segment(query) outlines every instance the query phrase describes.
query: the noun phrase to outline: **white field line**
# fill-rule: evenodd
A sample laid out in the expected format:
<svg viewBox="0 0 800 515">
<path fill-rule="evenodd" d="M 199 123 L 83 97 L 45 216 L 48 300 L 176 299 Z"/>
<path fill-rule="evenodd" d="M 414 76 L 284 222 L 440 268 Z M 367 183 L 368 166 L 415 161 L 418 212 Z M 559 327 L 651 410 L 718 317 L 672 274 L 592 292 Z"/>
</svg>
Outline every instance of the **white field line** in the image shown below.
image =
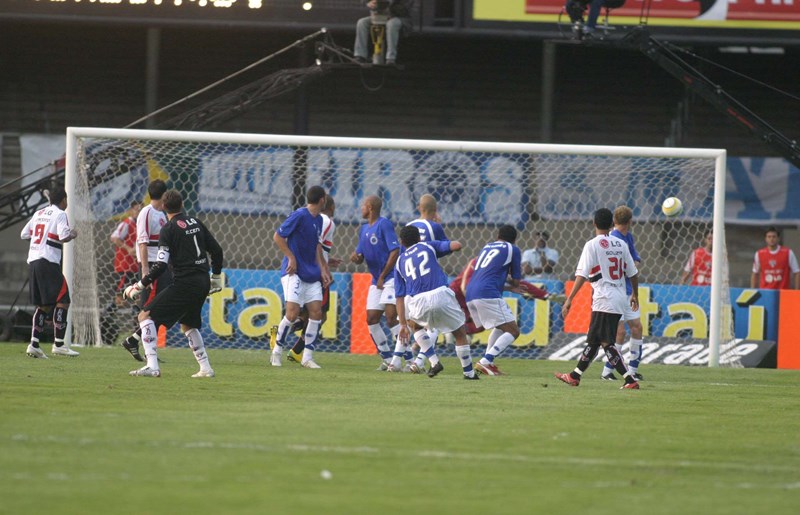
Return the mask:
<svg viewBox="0 0 800 515">
<path fill-rule="evenodd" d="M 411 456 L 427 459 L 458 460 L 473 462 L 504 462 L 549 465 L 608 467 L 730 470 L 751 473 L 784 473 L 796 476 L 800 470 L 799 465 L 778 465 L 771 463 L 729 462 L 720 462 L 693 460 L 645 460 L 602 458 L 586 458 L 555 456 L 540 456 L 521 454 L 481 453 L 432 450 L 411 451 L 407 449 L 381 448 L 365 446 L 337 446 L 294 444 L 269 445 L 246 442 L 183 441 L 163 440 L 141 441 L 133 443 L 85 438 L 72 438 L 65 436 L 55 436 L 33 437 L 23 434 L 17 434 L 4 438 L 12 444 L 52 444 L 87 447 L 105 447 L 117 445 L 132 446 L 140 445 L 153 448 L 241 450 L 269 454 L 280 454 L 301 452 L 311 454 L 333 454 L 375 456 L 386 458 L 401 458 L 406 459 Z M 785 488 L 800 489 L 800 481 L 784 484 Z"/>
</svg>

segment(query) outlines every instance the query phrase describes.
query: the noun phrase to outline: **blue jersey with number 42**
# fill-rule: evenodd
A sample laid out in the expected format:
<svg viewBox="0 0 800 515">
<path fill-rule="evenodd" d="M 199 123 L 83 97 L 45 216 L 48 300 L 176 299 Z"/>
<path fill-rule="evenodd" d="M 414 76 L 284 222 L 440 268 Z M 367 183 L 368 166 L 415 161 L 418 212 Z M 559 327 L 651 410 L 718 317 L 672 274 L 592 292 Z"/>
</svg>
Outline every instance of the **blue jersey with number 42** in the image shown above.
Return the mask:
<svg viewBox="0 0 800 515">
<path fill-rule="evenodd" d="M 439 265 L 437 257 L 450 252 L 450 241 L 431 241 L 417 243 L 403 252 L 397 260 L 394 273 L 395 279 L 395 293 L 396 297 L 412 296 L 437 289 L 443 286 L 447 286 L 449 282 L 447 276 Z"/>
<path fill-rule="evenodd" d="M 474 272 L 467 286 L 466 293 L 466 300 L 498 298 L 502 297 L 503 292 L 507 277 L 510 273 L 512 278 L 518 280 L 522 278 L 521 265 L 521 251 L 517 246 L 505 241 L 497 241 L 488 244 L 483 248 L 474 266 Z"/>
</svg>

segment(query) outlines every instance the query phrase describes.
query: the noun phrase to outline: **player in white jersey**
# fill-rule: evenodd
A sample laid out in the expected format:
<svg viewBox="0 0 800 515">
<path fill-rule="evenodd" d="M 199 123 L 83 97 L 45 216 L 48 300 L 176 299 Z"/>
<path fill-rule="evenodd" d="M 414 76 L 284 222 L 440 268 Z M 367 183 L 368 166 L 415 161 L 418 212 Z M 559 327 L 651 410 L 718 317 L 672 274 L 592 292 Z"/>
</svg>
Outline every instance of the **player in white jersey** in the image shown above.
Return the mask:
<svg viewBox="0 0 800 515">
<path fill-rule="evenodd" d="M 55 336 L 51 354 L 74 357 L 80 354 L 70 349 L 64 342 L 67 323 L 67 313 L 70 302 L 69 290 L 61 268 L 63 244 L 72 240 L 77 236 L 77 232 L 70 228 L 65 210 L 67 206 L 66 192 L 58 186 L 49 193 L 50 206 L 38 210 L 21 231 L 21 239 L 30 241 L 28 257 L 30 289 L 30 302 L 37 307 L 33 315 L 31 341 L 26 351 L 28 355 L 34 358 L 48 358 L 39 345 L 47 315 L 52 312 Z"/>
<path fill-rule="evenodd" d="M 149 273 L 151 266 L 157 262 L 158 244 L 161 229 L 167 222 L 167 217 L 164 211 L 162 197 L 167 190 L 166 183 L 159 178 L 150 182 L 148 186 L 148 193 L 150 197 L 150 203 L 139 211 L 136 224 L 136 254 L 139 265 L 140 280 Z M 173 282 L 172 272 L 168 268 L 157 280 L 148 286 L 139 298 L 140 309 Z M 122 345 L 137 361 L 145 361 L 139 351 L 139 343 L 141 339 L 141 329 L 137 329 L 133 334 L 125 339 Z"/>
<path fill-rule="evenodd" d="M 394 270 L 397 308 L 400 328 L 398 339 L 406 346 L 409 341 L 409 329 L 414 330 L 414 339 L 432 365 L 427 375 L 432 378 L 442 371 L 443 367 L 435 353 L 426 329 L 434 328 L 453 334 L 456 340 L 456 353 L 462 365 L 464 379 L 471 380 L 479 379 L 474 370 L 464 326 L 465 318 L 452 290 L 448 286 L 448 279 L 438 263 L 438 257 L 450 252 L 460 250 L 462 246 L 459 241 L 440 241 L 420 242 L 418 229 L 414 226 L 405 226 L 400 233 L 401 243 L 406 249 L 398 258 Z M 390 367 L 399 367 L 400 357 L 396 354 Z"/>
<path fill-rule="evenodd" d="M 594 213 L 594 224 L 596 236 L 585 244 L 577 266 L 575 284 L 563 306 L 562 313 L 565 318 L 569 314 L 573 300 L 583 285 L 588 281 L 593 288 L 591 321 L 586 339 L 587 344 L 579 360 L 576 368 L 570 373 L 555 373 L 556 378 L 572 386 L 578 386 L 582 376 L 596 356 L 601 346 L 604 350 L 609 362 L 626 381 L 621 389 L 639 389 L 639 384 L 635 379 L 633 373 L 627 368 L 619 351 L 615 345 L 618 324 L 626 308 L 628 301 L 634 311 L 638 310 L 638 271 L 627 244 L 618 238 L 609 235 L 613 222 L 613 213 L 604 207 Z M 629 300 L 626 293 L 626 276 L 631 280 L 632 292 Z"/>
<path fill-rule="evenodd" d="M 333 244 L 333 238 L 335 231 L 335 223 L 333 219 L 335 211 L 335 202 L 332 196 L 327 195 L 325 206 L 320 214 L 322 221 L 322 229 L 319 240 L 322 249 L 323 257 L 328 264 L 329 268 L 337 268 L 343 260 L 330 256 Z M 302 354 L 305 347 L 305 339 L 301 336 L 288 353 L 288 360 L 292 362 L 301 363 L 302 359 Z M 325 323 L 330 306 L 330 285 L 323 287 L 322 312 L 321 324 Z M 298 319 L 290 331 L 293 332 L 300 330 L 304 333 L 308 322 L 308 311 L 304 306 Z M 271 348 L 275 346 L 272 343 L 273 334 L 277 341 L 277 326 L 274 326 L 271 336 Z"/>
</svg>

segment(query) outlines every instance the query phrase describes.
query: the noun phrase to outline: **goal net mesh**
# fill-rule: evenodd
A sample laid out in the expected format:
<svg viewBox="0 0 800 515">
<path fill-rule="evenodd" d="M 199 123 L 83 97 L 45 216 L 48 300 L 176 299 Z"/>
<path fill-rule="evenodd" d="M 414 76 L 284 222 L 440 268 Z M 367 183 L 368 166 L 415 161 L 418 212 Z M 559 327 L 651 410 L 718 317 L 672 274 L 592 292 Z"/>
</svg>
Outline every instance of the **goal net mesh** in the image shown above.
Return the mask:
<svg viewBox="0 0 800 515">
<path fill-rule="evenodd" d="M 119 277 L 114 268 L 114 248 L 109 237 L 134 199 L 148 203 L 147 184 L 158 177 L 183 194 L 186 212 L 200 217 L 215 235 L 225 251 L 225 289 L 205 303 L 203 335 L 210 348 L 266 349 L 270 326 L 276 325 L 282 315 L 282 294 L 278 272 L 282 256 L 272 241 L 274 231 L 291 211 L 303 205 L 302 193 L 311 185 L 320 184 L 335 198 L 337 226 L 331 255 L 346 262 L 333 272 L 332 303 L 319 349 L 348 352 L 365 346 L 362 289 L 364 268 L 347 260 L 356 247 L 363 198 L 374 193 L 383 199 L 383 213 L 398 229 L 418 216 L 417 207 L 420 196 L 429 192 L 437 199 L 439 216 L 450 239 L 462 241 L 464 249 L 439 261 L 452 279 L 495 236 L 499 225 L 511 224 L 519 230 L 517 244 L 529 259 L 527 280 L 557 295 L 569 291 L 583 244 L 594 236 L 591 219 L 596 208 L 628 205 L 633 211 L 632 231 L 642 262 L 640 269 L 640 297 L 645 346 L 644 358 L 671 340 L 695 352 L 694 363 L 707 364 L 711 289 L 709 275 L 697 278 L 703 286 L 680 284 L 686 262 L 712 228 L 715 162 L 710 158 L 592 155 L 567 150 L 527 151 L 525 146 L 473 144 L 456 151 L 451 143 L 323 138 L 301 143 L 268 143 L 242 143 L 149 139 L 133 130 L 130 138 L 79 137 L 75 142 L 75 190 L 69 200 L 71 222 L 80 234 L 74 245 L 71 316 L 74 342 L 88 345 L 115 344 L 137 326 L 129 304 L 115 307 L 114 294 Z M 508 304 L 518 317 L 521 334 L 506 356 L 540 358 L 561 345 L 564 359 L 573 359 L 588 325 L 590 288 L 587 284 L 566 321 L 556 298 L 531 300 L 507 292 Z M 735 354 L 726 352 L 733 333 L 727 270 L 723 271 L 720 363 L 737 365 Z M 682 215 L 669 219 L 660 212 L 663 199 L 678 196 L 685 207 Z M 174 330 L 167 335 L 167 345 L 185 345 L 184 337 Z M 488 332 L 473 334 L 472 345 L 485 345 Z M 438 345 L 446 353 L 453 350 L 441 338 Z M 572 355 L 563 350 L 564 342 L 572 342 Z"/>
</svg>

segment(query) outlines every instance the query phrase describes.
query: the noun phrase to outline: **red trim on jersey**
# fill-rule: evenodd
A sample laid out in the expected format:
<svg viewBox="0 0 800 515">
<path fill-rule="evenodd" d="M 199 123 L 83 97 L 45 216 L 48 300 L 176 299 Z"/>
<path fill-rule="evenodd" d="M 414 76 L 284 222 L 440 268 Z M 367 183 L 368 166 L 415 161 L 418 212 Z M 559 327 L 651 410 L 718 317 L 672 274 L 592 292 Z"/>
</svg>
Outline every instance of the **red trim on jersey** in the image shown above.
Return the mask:
<svg viewBox="0 0 800 515">
<path fill-rule="evenodd" d="M 601 267 L 598 265 L 594 267 L 593 267 L 590 272 L 590 275 L 593 275 L 600 272 L 601 271 Z"/>
<path fill-rule="evenodd" d="M 48 232 L 47 237 L 55 241 L 60 241 L 60 239 L 58 235 L 53 233 L 49 233 Z"/>
</svg>

